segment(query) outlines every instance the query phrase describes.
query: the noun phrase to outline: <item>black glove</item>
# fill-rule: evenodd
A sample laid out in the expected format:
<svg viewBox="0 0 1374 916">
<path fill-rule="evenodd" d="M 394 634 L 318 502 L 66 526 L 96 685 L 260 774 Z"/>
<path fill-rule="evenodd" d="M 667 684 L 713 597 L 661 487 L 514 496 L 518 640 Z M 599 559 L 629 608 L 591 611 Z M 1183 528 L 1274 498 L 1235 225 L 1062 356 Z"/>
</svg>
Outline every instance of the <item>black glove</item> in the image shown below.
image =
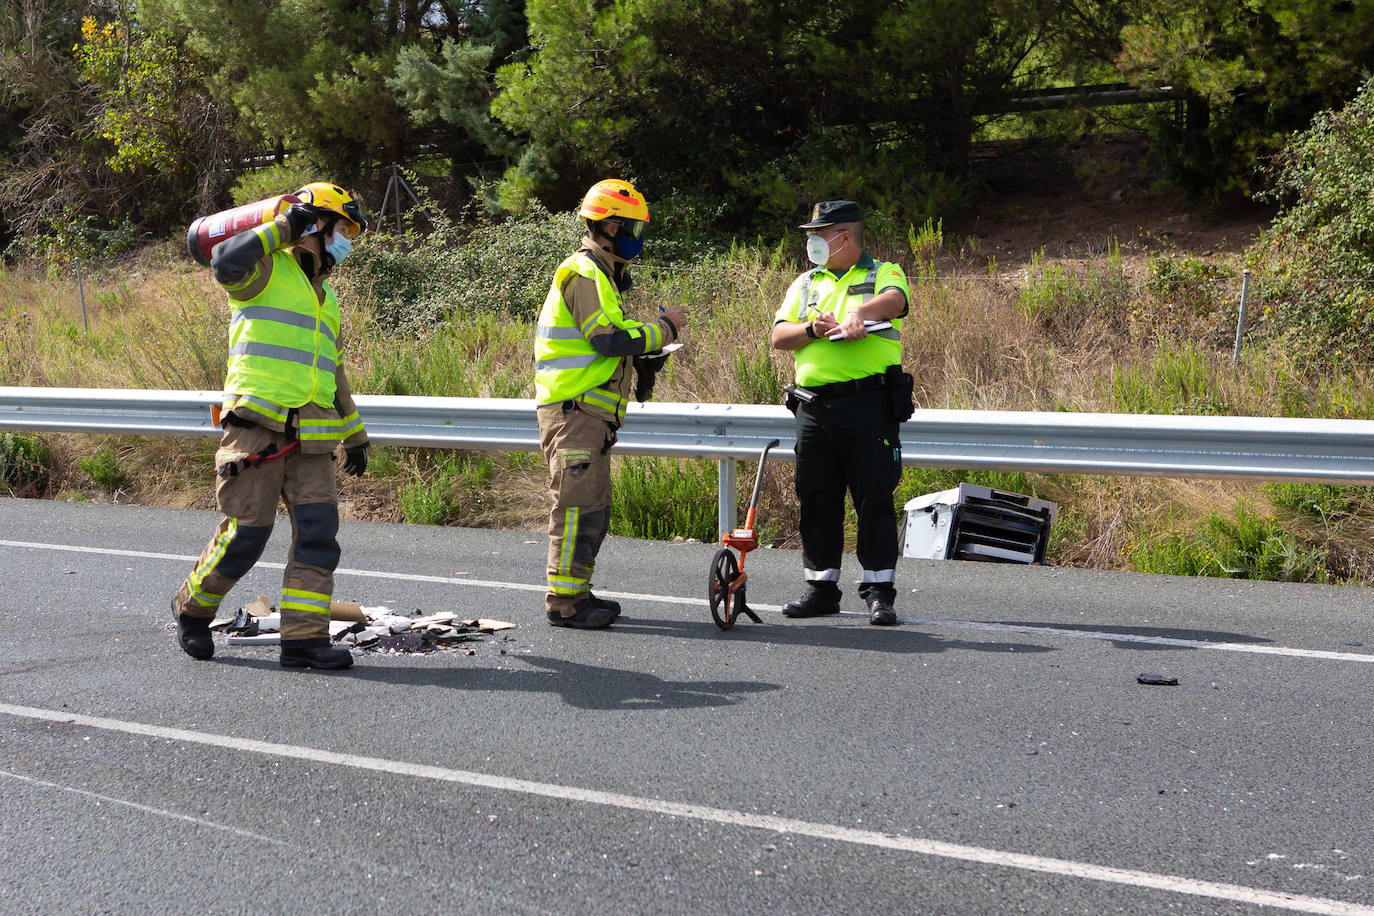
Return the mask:
<svg viewBox="0 0 1374 916">
<path fill-rule="evenodd" d="M 343 470 L 351 476 L 359 477 L 365 473 L 368 463 L 369 442 L 357 446 L 346 448 L 343 464 Z"/>
<path fill-rule="evenodd" d="M 634 395 L 635 400 L 640 403 L 646 402 L 651 396 L 657 372 L 661 370 L 668 358 L 668 354 L 660 351 L 633 357 L 636 376 Z"/>
<path fill-rule="evenodd" d="M 297 240 L 309 231 L 313 231 L 314 226 L 325 212 L 311 204 L 298 203 L 290 205 L 286 212 L 286 217 L 292 241 Z"/>
<path fill-rule="evenodd" d="M 231 411 L 222 415 L 221 424 L 226 427 L 231 426 L 243 428 L 250 428 L 256 425 L 253 421 L 245 418 Z"/>
</svg>

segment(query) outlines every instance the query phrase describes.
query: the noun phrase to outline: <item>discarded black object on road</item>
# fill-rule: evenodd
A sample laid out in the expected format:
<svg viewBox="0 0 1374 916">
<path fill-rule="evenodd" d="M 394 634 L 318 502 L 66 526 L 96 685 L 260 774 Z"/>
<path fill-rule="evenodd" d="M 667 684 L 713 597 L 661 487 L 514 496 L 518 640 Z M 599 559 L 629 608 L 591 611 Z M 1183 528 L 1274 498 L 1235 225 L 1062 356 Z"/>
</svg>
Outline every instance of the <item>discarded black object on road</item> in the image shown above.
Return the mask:
<svg viewBox="0 0 1374 916">
<path fill-rule="evenodd" d="M 1159 674 L 1142 673 L 1137 676 L 1137 683 L 1145 685 L 1176 686 L 1180 685 L 1178 677 L 1171 677 Z"/>
<path fill-rule="evenodd" d="M 249 612 L 249 608 L 239 608 L 232 622 L 228 625 L 227 630 L 237 635 L 248 636 L 258 635 L 260 631 L 258 618 Z"/>
</svg>

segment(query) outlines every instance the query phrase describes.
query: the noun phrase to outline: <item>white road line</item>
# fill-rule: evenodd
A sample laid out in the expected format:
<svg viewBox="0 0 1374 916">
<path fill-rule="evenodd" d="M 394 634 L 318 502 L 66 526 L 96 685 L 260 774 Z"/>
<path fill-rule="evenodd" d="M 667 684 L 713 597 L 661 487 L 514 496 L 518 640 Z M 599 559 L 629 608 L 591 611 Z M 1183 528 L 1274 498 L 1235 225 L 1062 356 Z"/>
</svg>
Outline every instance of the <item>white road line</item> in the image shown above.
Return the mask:
<svg viewBox="0 0 1374 916">
<path fill-rule="evenodd" d="M 164 809 L 147 806 L 142 804 L 81 789 L 6 771 L 0 771 L 0 777 L 14 779 L 34 785 L 87 797 L 102 802 L 125 806 L 146 813 L 230 833 L 245 838 L 290 848 L 290 844 L 283 841 L 249 831 Z"/>
<path fill-rule="evenodd" d="M 924 627 L 1002 632 L 1023 635 L 1135 643 L 1167 647 L 1374 664 L 1374 654 L 1298 648 L 1294 647 L 1210 641 L 1146 635 L 966 620 L 901 616 L 902 623 Z M 345 568 L 338 568 L 335 575 L 544 593 L 547 587 L 542 583 L 535 584 Z M 0 547 L 48 550 L 195 563 L 197 556 L 8 540 L 0 540 Z M 707 607 L 706 599 L 638 593 L 607 591 L 602 596 L 625 600 Z M 781 605 L 751 604 L 751 610 L 780 613 Z M 282 563 L 258 562 L 256 568 L 285 569 Z M 840 616 L 866 617 L 857 612 L 843 612 Z"/>
<path fill-rule="evenodd" d="M 997 850 L 902 835 L 887 834 L 827 824 L 569 786 L 549 784 L 482 773 L 334 752 L 325 750 L 1 703 L 0 714 L 271 756 L 340 766 L 361 770 L 669 816 L 750 829 L 764 830 L 974 863 L 1086 879 L 1114 884 L 1311 913 L 1374 916 L 1374 907 L 1347 902 L 1141 871 Z"/>
</svg>

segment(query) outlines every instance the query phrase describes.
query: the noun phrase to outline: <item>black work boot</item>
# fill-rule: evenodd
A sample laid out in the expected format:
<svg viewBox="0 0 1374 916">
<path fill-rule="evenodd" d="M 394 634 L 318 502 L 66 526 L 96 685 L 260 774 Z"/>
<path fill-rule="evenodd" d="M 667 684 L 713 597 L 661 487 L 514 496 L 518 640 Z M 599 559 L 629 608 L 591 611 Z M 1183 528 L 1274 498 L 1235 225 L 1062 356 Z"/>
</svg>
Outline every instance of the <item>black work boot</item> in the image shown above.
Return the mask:
<svg viewBox="0 0 1374 916">
<path fill-rule="evenodd" d="M 621 614 L 621 605 L 617 601 L 600 597 L 589 591 L 588 596 L 593 605 L 611 611 L 615 618 Z"/>
<path fill-rule="evenodd" d="M 887 626 L 894 625 L 898 622 L 897 616 L 891 603 L 878 598 L 870 603 L 870 615 L 869 622 L 873 625 Z"/>
<path fill-rule="evenodd" d="M 812 586 L 802 597 L 783 606 L 782 615 L 791 618 L 805 618 L 835 614 L 839 613 L 840 590 L 834 587 L 828 588 Z"/>
<path fill-rule="evenodd" d="M 186 654 L 198 660 L 207 660 L 213 656 L 214 644 L 209 628 L 209 620 L 180 614 L 176 610 L 176 597 L 171 598 L 171 611 L 177 625 L 179 645 Z"/>
<path fill-rule="evenodd" d="M 353 658 L 349 649 L 327 645 L 289 646 L 283 644 L 280 655 L 280 666 L 287 668 L 312 668 L 333 670 L 350 668 L 353 663 Z"/>
<path fill-rule="evenodd" d="M 550 624 L 554 626 L 583 629 L 597 629 L 609 626 L 616 618 L 616 613 L 608 608 L 597 604 L 589 597 L 581 600 L 574 607 L 574 613 L 570 616 L 562 616 L 558 611 L 548 610 L 547 615 Z"/>
</svg>

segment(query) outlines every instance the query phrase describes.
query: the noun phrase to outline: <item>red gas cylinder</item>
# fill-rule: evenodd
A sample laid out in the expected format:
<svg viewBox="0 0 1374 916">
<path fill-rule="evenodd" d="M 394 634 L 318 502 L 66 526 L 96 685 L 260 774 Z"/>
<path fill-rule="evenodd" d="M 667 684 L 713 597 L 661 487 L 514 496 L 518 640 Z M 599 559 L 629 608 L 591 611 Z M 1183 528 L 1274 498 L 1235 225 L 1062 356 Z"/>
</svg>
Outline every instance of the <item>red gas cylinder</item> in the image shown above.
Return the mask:
<svg viewBox="0 0 1374 916">
<path fill-rule="evenodd" d="M 187 235 L 187 246 L 192 257 L 202 266 L 209 266 L 212 251 L 217 244 L 243 231 L 268 223 L 292 204 L 302 202 L 293 193 L 270 198 L 198 218 L 191 223 Z"/>
</svg>

